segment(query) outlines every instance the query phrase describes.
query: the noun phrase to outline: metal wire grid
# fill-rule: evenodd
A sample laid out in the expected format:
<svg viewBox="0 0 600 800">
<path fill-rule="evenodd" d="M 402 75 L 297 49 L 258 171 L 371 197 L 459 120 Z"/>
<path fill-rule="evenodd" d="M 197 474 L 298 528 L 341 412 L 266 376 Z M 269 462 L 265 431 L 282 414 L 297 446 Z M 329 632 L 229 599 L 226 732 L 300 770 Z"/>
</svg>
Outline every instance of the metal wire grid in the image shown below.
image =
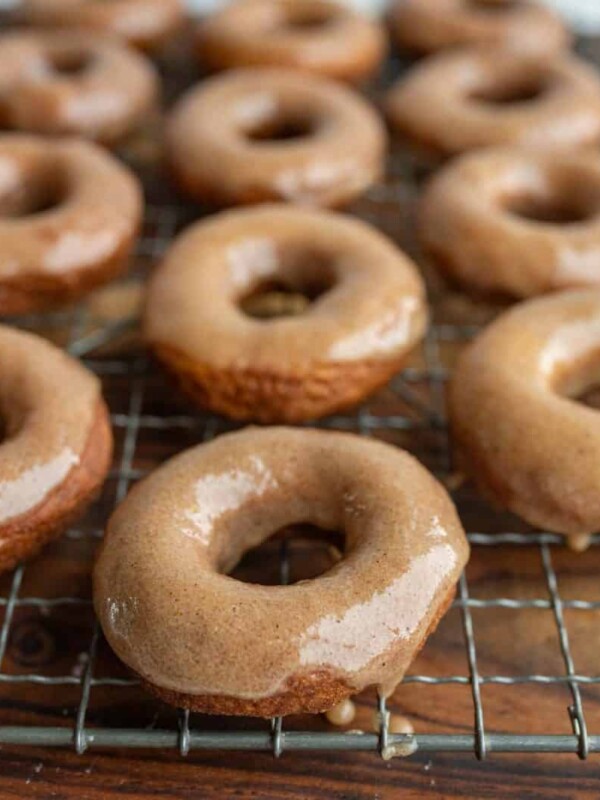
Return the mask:
<svg viewBox="0 0 600 800">
<path fill-rule="evenodd" d="M 72 726 L 0 725 L 0 743 L 45 746 L 71 746 L 80 754 L 91 747 L 173 748 L 185 756 L 192 750 L 269 750 L 277 757 L 288 751 L 334 750 L 377 752 L 384 757 L 422 752 L 473 752 L 479 760 L 498 752 L 576 753 L 582 759 L 600 750 L 600 736 L 588 732 L 580 687 L 600 683 L 600 675 L 577 674 L 564 617 L 564 610 L 600 611 L 600 602 L 561 598 L 551 548 L 563 545 L 562 537 L 547 533 L 500 533 L 469 532 L 471 545 L 481 547 L 535 545 L 539 550 L 549 597 L 519 599 L 500 597 L 482 599 L 471 597 L 466 575 L 462 575 L 453 605 L 461 614 L 468 674 L 434 676 L 421 674 L 406 676 L 405 684 L 469 686 L 472 694 L 473 728 L 471 734 L 435 733 L 396 734 L 389 731 L 389 715 L 384 698 L 378 700 L 379 732 L 325 732 L 286 730 L 284 719 L 276 718 L 262 730 L 208 730 L 191 726 L 189 712 L 180 711 L 176 729 L 90 727 L 86 720 L 93 690 L 103 687 L 131 687 L 137 682 L 123 677 L 95 677 L 96 657 L 101 634 L 96 621 L 90 635 L 82 675 L 11 674 L 4 669 L 14 612 L 21 607 L 49 608 L 91 605 L 90 598 L 22 596 L 20 592 L 26 568 L 23 564 L 14 571 L 8 591 L 0 599 L 5 614 L 0 631 L 0 685 L 13 684 L 79 687 L 79 699 Z M 122 455 L 111 477 L 116 481 L 115 504 L 122 500 L 131 484 L 146 473 L 134 467 L 140 432 L 155 434 L 183 429 L 197 430 L 203 440 L 211 439 L 224 424 L 217 417 L 186 414 L 158 415 L 143 413 L 148 381 L 153 369 L 144 356 L 102 357 L 96 352 L 134 325 L 132 319 L 110 322 L 94 317 L 86 303 L 67 312 L 19 318 L 17 325 L 40 331 L 69 329 L 67 349 L 100 376 L 115 375 L 128 380 L 127 410 L 112 413 L 113 427 L 123 433 Z M 368 436 L 377 431 L 412 431 L 435 430 L 444 436 L 444 473 L 452 468 L 446 429 L 444 394 L 448 373 L 439 353 L 445 343 L 467 341 L 478 329 L 477 325 L 433 324 L 424 343 L 425 367 L 407 368 L 393 384 L 396 395 L 417 412 L 417 416 L 372 413 L 366 407 L 353 414 L 331 417 L 320 425 L 357 431 Z M 562 674 L 486 675 L 479 669 L 473 609 L 546 609 L 553 613 L 564 670 Z M 572 734 L 505 734 L 487 730 L 481 689 L 486 685 L 566 685 L 572 699 L 567 709 Z M 139 242 L 138 255 L 152 259 L 159 257 L 189 215 L 189 209 L 170 202 L 148 208 L 146 222 L 150 224 Z M 406 169 L 393 164 L 391 171 L 401 181 L 372 189 L 370 196 L 377 219 L 377 203 L 394 202 L 405 189 Z M 283 542 L 280 553 L 280 581 L 285 584 L 289 579 L 288 545 Z M 74 528 L 65 535 L 70 539 L 102 535 L 101 529 L 85 530 Z M 425 404 L 411 388 L 425 381 L 431 402 Z M 599 535 L 592 537 L 592 545 L 600 543 Z"/>
</svg>

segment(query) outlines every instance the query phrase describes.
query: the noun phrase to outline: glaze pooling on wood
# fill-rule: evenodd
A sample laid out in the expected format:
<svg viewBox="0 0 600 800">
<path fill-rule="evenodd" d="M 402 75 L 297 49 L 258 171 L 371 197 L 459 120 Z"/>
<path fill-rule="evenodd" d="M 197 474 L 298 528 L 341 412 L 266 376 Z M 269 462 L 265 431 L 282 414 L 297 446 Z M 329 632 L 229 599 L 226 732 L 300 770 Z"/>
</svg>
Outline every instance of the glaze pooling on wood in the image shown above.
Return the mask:
<svg viewBox="0 0 600 800">
<path fill-rule="evenodd" d="M 389 695 L 445 607 L 467 557 L 468 546 L 452 504 L 442 487 L 406 453 L 353 435 L 281 428 L 251 429 L 228 435 L 179 455 L 134 489 L 111 519 L 94 574 L 95 607 L 108 640 L 123 661 L 154 686 L 202 700 L 203 695 L 262 701 L 284 692 L 297 680 L 320 682 L 322 674 L 347 685 L 346 696 L 373 684 Z M 281 528 L 300 519 L 328 530 L 344 530 L 346 537 L 345 557 L 320 577 L 288 586 L 264 586 L 241 583 L 221 573 L 230 571 L 245 552 Z M 203 536 L 189 537 L 189 518 L 201 513 Z M 303 710 L 303 697 L 294 698 L 296 710 Z M 199 484 L 212 490 L 197 494 Z M 253 477 L 256 491 L 247 491 Z"/>
</svg>

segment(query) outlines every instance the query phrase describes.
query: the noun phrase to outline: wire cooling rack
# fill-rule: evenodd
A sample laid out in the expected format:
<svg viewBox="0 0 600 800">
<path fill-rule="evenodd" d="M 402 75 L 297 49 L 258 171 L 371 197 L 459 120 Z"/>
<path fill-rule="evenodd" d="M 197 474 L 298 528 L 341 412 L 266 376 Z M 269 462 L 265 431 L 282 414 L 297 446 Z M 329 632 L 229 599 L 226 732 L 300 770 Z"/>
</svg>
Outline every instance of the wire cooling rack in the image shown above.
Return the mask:
<svg viewBox="0 0 600 800">
<path fill-rule="evenodd" d="M 454 360 L 463 345 L 496 310 L 472 302 L 440 285 L 435 276 L 428 274 L 434 319 L 425 341 L 404 371 L 382 392 L 356 411 L 327 419 L 319 425 L 374 436 L 411 450 L 452 489 L 473 548 L 472 564 L 461 578 L 453 607 L 439 628 L 450 625 L 448 633 L 434 635 L 397 692 L 403 712 L 418 689 L 435 690 L 435 701 L 415 703 L 415 734 L 392 734 L 386 701 L 368 696 L 358 707 L 377 711 L 377 725 L 355 723 L 357 730 L 335 730 L 318 717 L 242 721 L 173 712 L 145 696 L 110 652 L 94 619 L 90 597 L 90 567 L 107 516 L 133 483 L 176 452 L 234 427 L 223 419 L 198 412 L 184 405 L 145 355 L 135 335 L 135 310 L 138 290 L 150 268 L 180 229 L 201 213 L 173 195 L 158 171 L 151 137 L 137 142 L 123 155 L 142 173 L 149 202 L 144 228 L 130 276 L 71 309 L 42 316 L 20 317 L 15 323 L 59 342 L 100 376 L 111 409 L 116 441 L 115 463 L 101 497 L 83 521 L 31 563 L 19 567 L 0 583 L 0 743 L 73 747 L 79 754 L 92 747 L 170 748 L 184 755 L 195 749 L 269 750 L 277 757 L 288 751 L 333 750 L 373 751 L 387 758 L 420 752 L 471 751 L 480 759 L 497 752 L 575 753 L 581 758 L 600 750 L 600 734 L 591 732 L 597 716 L 593 688 L 600 683 L 598 646 L 600 597 L 593 589 L 595 580 L 572 579 L 585 559 L 593 559 L 600 537 L 593 537 L 589 554 L 570 557 L 560 536 L 532 531 L 510 516 L 490 509 L 466 487 L 455 486 L 445 416 L 444 388 Z M 397 152 L 391 159 L 388 180 L 355 204 L 351 211 L 376 225 L 413 252 L 411 205 L 419 179 L 418 170 Z M 274 571 L 268 580 L 286 582 L 295 577 L 296 563 L 322 559 L 297 541 L 270 542 L 276 560 L 261 555 L 261 568 Z M 576 670 L 569 623 L 574 613 L 578 647 L 589 640 L 585 674 Z M 485 696 L 492 688 L 527 689 L 521 700 L 507 707 Z M 530 718 L 547 719 L 545 691 L 560 711 L 561 725 L 535 730 Z M 167 96 L 173 96 L 182 86 L 180 71 L 167 73 Z M 515 631 L 522 631 L 515 658 L 505 658 Z M 425 708 L 435 724 L 421 728 L 418 708 Z M 583 696 L 588 690 L 594 719 L 589 721 Z M 513 730 L 507 730 L 506 707 L 515 711 Z M 456 703 L 451 691 L 466 690 L 468 698 Z M 501 658 L 493 646 L 502 638 Z M 457 707 L 464 717 L 456 723 Z"/>
</svg>

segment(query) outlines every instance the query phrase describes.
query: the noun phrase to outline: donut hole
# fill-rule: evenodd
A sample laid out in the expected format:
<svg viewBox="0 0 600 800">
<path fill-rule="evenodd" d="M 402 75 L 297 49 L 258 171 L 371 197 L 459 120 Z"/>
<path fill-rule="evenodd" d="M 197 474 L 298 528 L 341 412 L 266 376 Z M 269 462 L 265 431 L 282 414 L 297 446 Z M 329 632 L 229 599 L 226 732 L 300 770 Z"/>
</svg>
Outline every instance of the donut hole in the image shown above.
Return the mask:
<svg viewBox="0 0 600 800">
<path fill-rule="evenodd" d="M 600 410 L 600 348 L 592 350 L 588 353 L 565 366 L 564 363 L 558 366 L 553 376 L 552 381 L 553 388 L 558 394 L 595 410 Z"/>
<path fill-rule="evenodd" d="M 307 251 L 301 247 L 297 249 L 284 247 L 278 254 L 279 267 L 277 274 L 251 281 L 239 298 L 238 305 L 242 312 L 253 319 L 264 320 L 298 316 L 309 310 L 311 306 L 333 288 L 335 281 L 331 259 L 327 254 L 314 251 Z"/>
<path fill-rule="evenodd" d="M 517 80 L 509 80 L 486 85 L 472 91 L 469 96 L 473 100 L 477 102 L 492 105 L 510 105 L 533 102 L 540 99 L 548 89 L 548 81 L 541 76 L 527 76 Z"/>
<path fill-rule="evenodd" d="M 30 174 L 20 183 L 16 186 L 3 187 L 0 181 L 0 217 L 9 218 L 23 218 L 41 214 L 55 209 L 63 203 L 67 195 L 67 189 L 66 182 L 59 172 L 50 168 L 41 170 L 39 174 Z"/>
<path fill-rule="evenodd" d="M 305 312 L 310 305 L 327 291 L 328 287 L 315 285 L 296 288 L 279 280 L 271 280 L 261 284 L 240 301 L 240 307 L 245 314 L 255 319 L 271 319 L 292 316 L 297 316 Z"/>
<path fill-rule="evenodd" d="M 540 224 L 567 225 L 584 222 L 590 218 L 594 213 L 584 198 L 575 194 L 553 194 L 541 197 L 533 194 L 524 194 L 513 197 L 505 203 L 505 209 L 511 214 L 524 220 Z"/>
<path fill-rule="evenodd" d="M 259 121 L 243 132 L 250 141 L 259 143 L 263 142 L 268 143 L 287 142 L 306 138 L 314 134 L 316 127 L 314 121 L 304 116 L 286 116 L 282 115 Z"/>
<path fill-rule="evenodd" d="M 522 6 L 521 0 L 465 0 L 465 6 L 467 11 L 492 15 L 505 13 L 514 11 Z"/>
<path fill-rule="evenodd" d="M 293 32 L 304 33 L 314 33 L 328 26 L 334 21 L 337 14 L 335 9 L 317 6 L 309 7 L 303 7 L 301 2 L 295 7 L 290 8 L 287 15 L 281 22 L 280 28 Z"/>
<path fill-rule="evenodd" d="M 77 50 L 58 50 L 50 53 L 48 57 L 51 69 L 55 73 L 61 76 L 68 77 L 79 77 L 88 71 L 94 59 L 92 54 L 83 50 L 75 49 Z"/>
<path fill-rule="evenodd" d="M 344 547 L 344 535 L 338 531 L 327 530 L 308 522 L 299 522 L 285 527 L 277 531 L 260 544 L 246 551 L 240 561 L 230 573 L 231 577 L 246 583 L 266 585 L 292 584 L 301 581 L 313 579 L 326 572 L 342 559 Z"/>
</svg>

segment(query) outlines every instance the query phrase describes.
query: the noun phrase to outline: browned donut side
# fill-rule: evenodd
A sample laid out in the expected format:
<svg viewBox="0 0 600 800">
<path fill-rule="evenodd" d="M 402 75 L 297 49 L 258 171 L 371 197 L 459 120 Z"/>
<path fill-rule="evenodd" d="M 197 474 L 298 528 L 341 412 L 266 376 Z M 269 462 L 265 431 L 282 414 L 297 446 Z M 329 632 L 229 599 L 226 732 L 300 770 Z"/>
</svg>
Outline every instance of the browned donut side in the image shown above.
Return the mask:
<svg viewBox="0 0 600 800">
<path fill-rule="evenodd" d="M 196 405 L 238 420 L 253 420 L 265 423 L 285 422 L 290 423 L 310 420 L 352 406 L 384 385 L 401 369 L 405 359 L 365 359 L 349 362 L 315 363 L 310 370 L 296 375 L 284 372 L 232 368 L 216 369 L 210 365 L 196 363 L 179 350 L 171 346 L 153 342 L 151 347 L 156 357 L 173 377 L 181 389 Z"/>
<path fill-rule="evenodd" d="M 344 681 L 336 677 L 329 670 L 321 669 L 289 681 L 284 690 L 268 697 L 257 699 L 249 699 L 225 695 L 191 695 L 159 687 L 136 674 L 143 688 L 147 691 L 170 705 L 196 712 L 223 715 L 270 717 L 306 713 L 323 713 L 354 693 L 353 689 Z M 415 654 L 415 658 L 450 606 L 455 595 L 455 587 L 452 587 L 443 601 L 435 618 L 425 632 Z"/>
<path fill-rule="evenodd" d="M 223 191 L 217 184 L 211 185 L 207 182 L 196 179 L 184 165 L 179 166 L 173 158 L 166 167 L 180 191 L 201 205 L 206 205 L 217 210 L 230 208 L 232 204 L 232 197 L 228 190 Z M 282 196 L 282 192 L 265 184 L 261 186 L 244 187 L 235 193 L 235 205 L 245 206 L 286 201 L 286 197 Z M 342 210 L 348 206 L 349 200 L 354 191 L 353 187 L 341 183 L 326 188 L 319 194 L 319 204 L 315 200 L 312 205 L 320 205 L 334 211 Z M 375 184 L 383 177 L 383 162 L 378 158 L 373 161 L 369 185 Z"/>
<path fill-rule="evenodd" d="M 61 534 L 71 522 L 80 517 L 100 490 L 111 463 L 113 442 L 108 409 L 103 401 L 99 400 L 86 446 L 77 465 L 72 468 L 61 484 L 54 489 L 34 509 L 8 521 L 5 525 L 0 526 L 0 539 L 3 543 L 0 553 L 0 573 L 13 568 L 18 562 L 36 555 L 42 547 Z"/>
</svg>

